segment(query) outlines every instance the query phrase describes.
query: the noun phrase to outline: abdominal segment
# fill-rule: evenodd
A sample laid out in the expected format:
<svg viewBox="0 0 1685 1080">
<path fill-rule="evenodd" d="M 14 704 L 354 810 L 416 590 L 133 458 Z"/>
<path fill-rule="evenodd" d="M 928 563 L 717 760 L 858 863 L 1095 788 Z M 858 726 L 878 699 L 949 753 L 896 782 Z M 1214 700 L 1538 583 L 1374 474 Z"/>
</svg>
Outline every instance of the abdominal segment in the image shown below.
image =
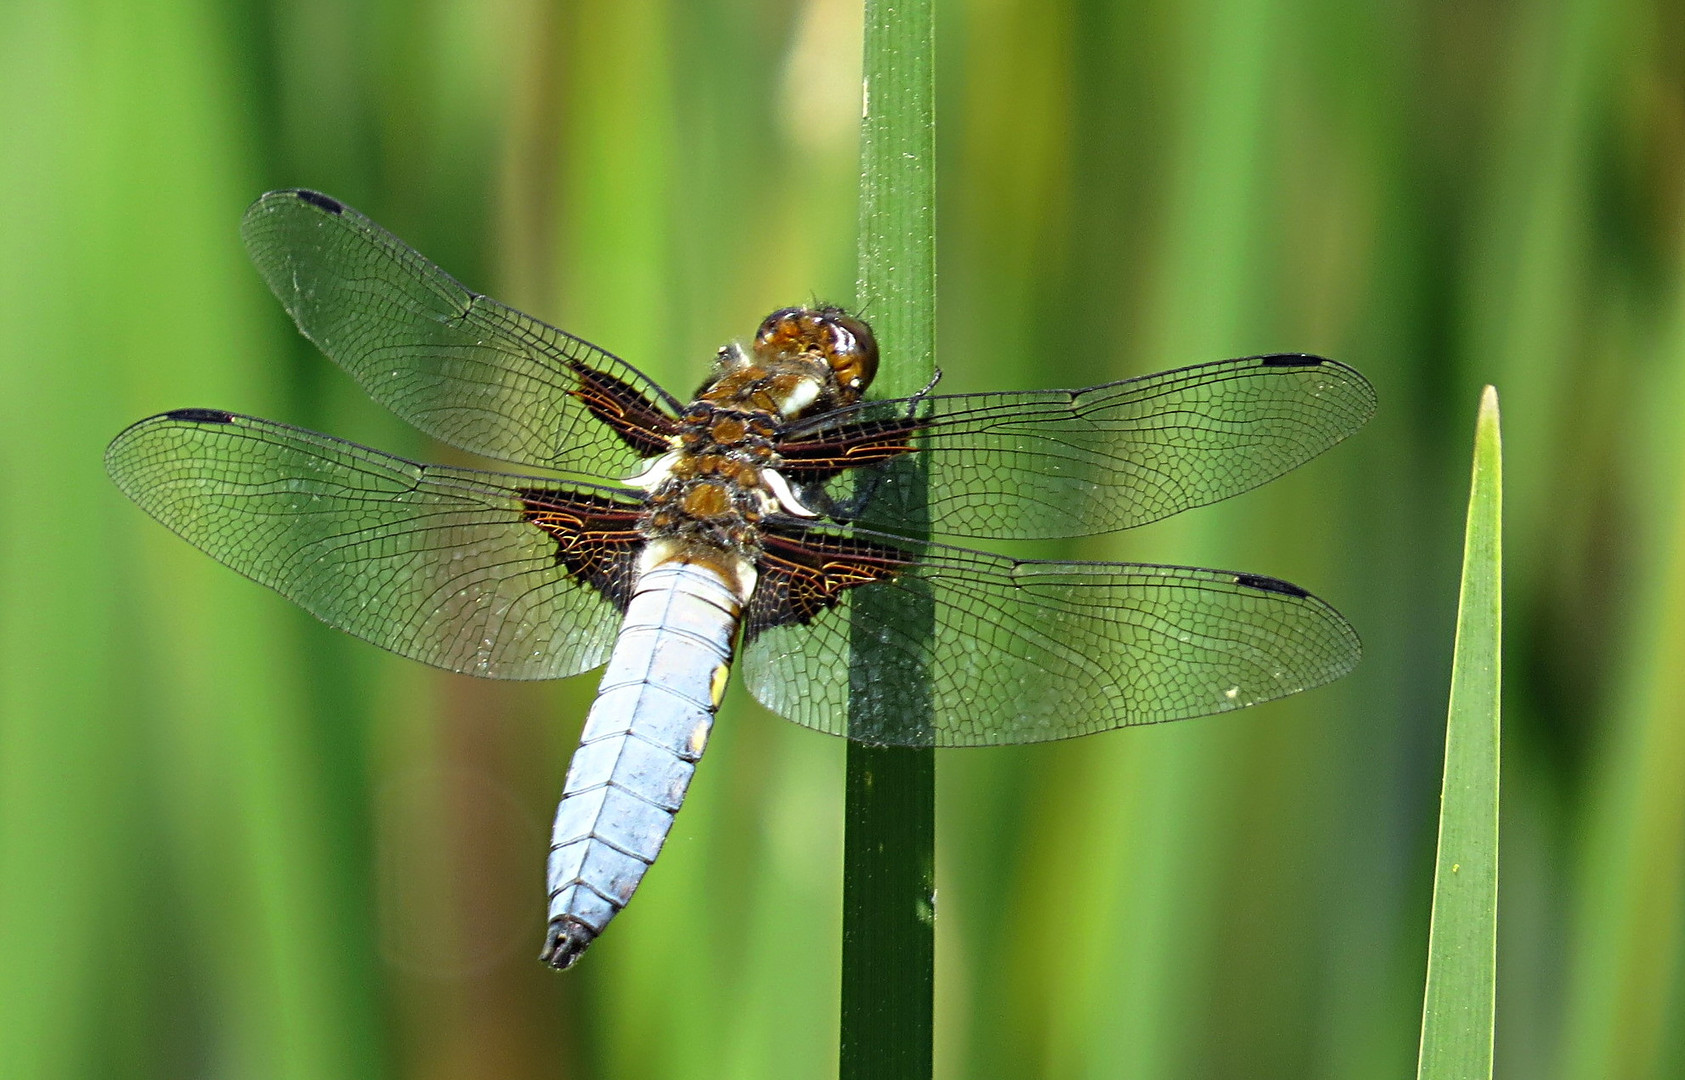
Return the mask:
<svg viewBox="0 0 1685 1080">
<path fill-rule="evenodd" d="M 549 863 L 549 929 L 541 959 L 559 969 L 569 967 L 627 903 L 667 837 L 709 733 L 729 671 L 733 637 L 743 601 L 717 568 L 702 561 L 661 562 L 640 576 L 569 771 L 555 823 Z"/>
</svg>

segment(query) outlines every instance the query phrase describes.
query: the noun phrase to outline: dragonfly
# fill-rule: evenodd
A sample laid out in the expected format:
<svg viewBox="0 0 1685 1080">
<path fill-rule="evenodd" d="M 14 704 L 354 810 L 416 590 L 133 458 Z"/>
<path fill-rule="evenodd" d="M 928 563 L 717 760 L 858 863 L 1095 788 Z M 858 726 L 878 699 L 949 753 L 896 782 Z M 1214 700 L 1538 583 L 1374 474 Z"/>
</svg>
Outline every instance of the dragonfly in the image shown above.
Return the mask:
<svg viewBox="0 0 1685 1080">
<path fill-rule="evenodd" d="M 104 461 L 117 486 L 151 516 L 209 555 L 353 636 L 440 669 L 494 679 L 552 679 L 606 666 L 567 773 L 548 856 L 548 924 L 541 960 L 569 968 L 627 904 L 664 844 L 706 744 L 735 660 L 757 701 L 801 726 L 882 746 L 961 747 L 1032 743 L 1233 710 L 1321 685 L 1348 673 L 1360 659 L 1359 636 L 1333 607 L 1292 583 L 1258 574 L 1147 563 L 1020 560 L 931 539 L 1037 540 L 1115 532 L 1240 494 L 1303 464 L 1358 430 L 1375 411 L 1374 390 L 1354 368 L 1315 355 L 1275 354 L 1228 359 L 1081 389 L 865 398 L 880 359 L 869 323 L 835 306 L 790 307 L 768 315 L 751 338 L 719 348 L 702 389 L 687 403 L 617 356 L 469 289 L 364 215 L 317 191 L 265 193 L 245 214 L 241 233 L 259 272 L 303 333 L 379 402 L 435 440 L 527 470 L 524 475 L 421 463 L 275 421 L 209 408 L 182 408 L 136 422 L 111 442 Z"/>
</svg>

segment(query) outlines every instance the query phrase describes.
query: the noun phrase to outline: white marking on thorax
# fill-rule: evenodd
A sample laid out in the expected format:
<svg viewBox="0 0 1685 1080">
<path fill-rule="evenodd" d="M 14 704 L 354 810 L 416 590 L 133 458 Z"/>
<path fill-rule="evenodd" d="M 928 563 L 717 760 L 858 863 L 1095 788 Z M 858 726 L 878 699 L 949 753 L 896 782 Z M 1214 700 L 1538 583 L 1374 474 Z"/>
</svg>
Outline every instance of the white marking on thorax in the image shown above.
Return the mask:
<svg viewBox="0 0 1685 1080">
<path fill-rule="evenodd" d="M 648 461 L 644 469 L 636 475 L 627 478 L 624 482 L 628 486 L 640 488 L 647 491 L 653 491 L 670 477 L 679 452 L 675 450 Z"/>
<path fill-rule="evenodd" d="M 798 381 L 785 398 L 777 403 L 780 411 L 784 417 L 792 417 L 799 414 L 818 399 L 822 388 L 818 380 L 810 377 L 803 377 Z"/>
<path fill-rule="evenodd" d="M 774 469 L 762 469 L 761 474 L 762 481 L 773 494 L 776 504 L 790 514 L 802 517 L 815 518 L 818 514 L 805 506 L 793 492 L 786 479 Z"/>
</svg>

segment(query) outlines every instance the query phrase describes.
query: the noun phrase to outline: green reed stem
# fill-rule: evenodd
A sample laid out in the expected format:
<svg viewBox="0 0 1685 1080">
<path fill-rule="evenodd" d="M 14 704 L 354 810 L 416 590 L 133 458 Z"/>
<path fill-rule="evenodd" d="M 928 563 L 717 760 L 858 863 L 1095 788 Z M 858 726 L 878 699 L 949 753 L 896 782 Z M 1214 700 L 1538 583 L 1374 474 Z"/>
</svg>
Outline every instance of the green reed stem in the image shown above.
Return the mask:
<svg viewBox="0 0 1685 1080">
<path fill-rule="evenodd" d="M 934 751 L 876 746 L 851 741 L 848 748 L 845 814 L 844 905 L 839 1077 L 843 1078 L 929 1078 L 932 1068 L 934 943 Z M 871 321 L 885 360 L 876 389 L 888 397 L 914 393 L 928 381 L 934 365 L 934 146 L 933 5 L 931 0 L 866 0 L 858 304 Z M 849 718 L 851 733 L 859 735 L 883 728 L 930 730 L 929 715 L 880 716 L 882 696 L 862 692 L 876 681 L 892 679 L 907 690 L 896 697 L 917 701 L 925 676 L 919 665 L 886 649 L 872 628 L 888 618 L 905 633 L 929 640 L 931 608 L 864 594 L 855 601 Z M 922 467 L 909 460 L 895 482 L 922 484 Z M 925 532 L 924 522 L 907 522 L 909 534 Z"/>
</svg>

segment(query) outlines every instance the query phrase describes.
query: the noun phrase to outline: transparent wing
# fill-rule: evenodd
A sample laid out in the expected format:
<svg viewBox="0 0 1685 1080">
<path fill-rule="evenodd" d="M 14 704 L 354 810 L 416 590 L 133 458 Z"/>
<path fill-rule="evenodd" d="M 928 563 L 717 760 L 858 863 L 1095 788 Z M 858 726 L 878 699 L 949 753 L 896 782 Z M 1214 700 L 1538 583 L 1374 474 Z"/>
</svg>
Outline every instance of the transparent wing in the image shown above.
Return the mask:
<svg viewBox="0 0 1685 1080">
<path fill-rule="evenodd" d="M 788 479 L 823 484 L 831 499 L 847 505 L 857 474 L 838 471 L 877 461 L 893 464 L 899 448 L 916 447 L 928 470 L 929 525 L 939 533 L 984 538 L 1046 538 L 1087 535 L 1129 528 L 1250 490 L 1310 460 L 1360 428 L 1375 411 L 1375 392 L 1361 374 L 1335 361 L 1297 354 L 1250 357 L 1210 363 L 1084 389 L 945 396 L 866 403 L 792 428 L 780 446 Z M 871 526 L 900 532 L 921 519 L 922 491 L 900 470 L 883 468 L 869 502 L 841 516 Z"/>
<path fill-rule="evenodd" d="M 872 699 L 874 715 L 890 718 L 884 726 L 852 737 L 893 745 L 971 746 L 1038 742 L 1228 711 L 1326 683 L 1351 671 L 1362 652 L 1356 632 L 1331 606 L 1291 584 L 1267 577 L 1214 570 L 1140 564 L 1021 561 L 934 544 L 914 548 L 891 536 L 808 529 L 770 537 L 746 623 L 743 670 L 750 690 L 768 708 L 806 727 L 848 736 L 850 692 Z M 880 667 L 850 679 L 851 640 L 874 652 Z M 877 580 L 824 592 L 817 576 Z M 923 728 L 903 718 L 926 715 L 931 721 Z"/>
<path fill-rule="evenodd" d="M 424 432 L 473 453 L 542 468 L 616 478 L 629 475 L 642 458 L 665 451 L 675 401 L 642 373 L 605 351 L 466 288 L 428 260 L 358 212 L 316 192 L 292 190 L 267 193 L 246 211 L 241 233 L 259 271 L 306 337 L 348 372 L 375 399 Z"/>
<path fill-rule="evenodd" d="M 554 678 L 578 673 L 605 662 L 618 625 L 617 589 L 630 581 L 638 540 L 634 528 L 637 506 L 620 504 L 609 489 L 423 465 L 285 425 L 212 410 L 182 410 L 142 420 L 119 435 L 106 452 L 106 468 L 119 487 L 153 517 L 217 560 L 287 597 L 332 626 L 401 655 L 456 672 L 508 679 Z M 580 545 L 589 546 L 595 561 L 578 557 Z"/>
</svg>

